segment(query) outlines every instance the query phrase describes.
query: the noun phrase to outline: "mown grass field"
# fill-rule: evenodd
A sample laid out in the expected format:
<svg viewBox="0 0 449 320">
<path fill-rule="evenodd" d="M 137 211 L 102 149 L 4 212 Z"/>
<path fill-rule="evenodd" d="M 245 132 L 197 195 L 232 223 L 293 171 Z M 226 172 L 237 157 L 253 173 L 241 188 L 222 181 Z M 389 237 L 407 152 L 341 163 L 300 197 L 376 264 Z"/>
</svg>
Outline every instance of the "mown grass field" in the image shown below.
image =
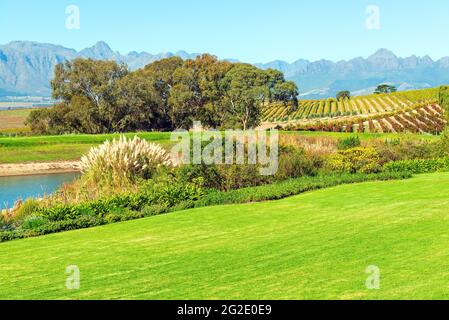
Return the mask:
<svg viewBox="0 0 449 320">
<path fill-rule="evenodd" d="M 448 206 L 449 173 L 418 176 L 404 181 L 376 182 L 342 186 L 309 193 L 273 202 L 203 208 L 101 227 L 0 244 L 0 299 L 30 298 L 35 299 L 374 299 L 438 299 L 449 298 L 449 227 Z M 364 284 L 368 276 L 365 271 L 369 265 L 379 266 L 381 273 L 381 286 L 379 290 L 368 290 Z M 81 285 L 79 290 L 66 290 L 66 268 L 70 265 L 76 265 L 80 268 Z"/>
<path fill-rule="evenodd" d="M 80 159 L 82 155 L 88 152 L 91 147 L 102 144 L 104 141 L 119 137 L 119 134 L 106 134 L 104 135 L 75 135 L 53 136 L 12 137 L 0 137 L 0 163 L 42 162 L 50 161 L 73 160 Z M 125 135 L 132 138 L 135 134 L 142 138 L 165 145 L 170 142 L 170 133 L 130 133 Z"/>
<path fill-rule="evenodd" d="M 78 160 L 83 155 L 88 152 L 91 147 L 96 146 L 102 143 L 106 140 L 119 137 L 119 134 L 107 134 L 105 135 L 75 135 L 53 136 L 12 137 L 0 137 L 0 163 L 44 162 L 49 161 Z M 411 134 L 372 134 L 364 133 L 360 134 L 344 133 L 308 132 L 282 132 L 281 135 L 294 135 L 308 137 L 329 137 L 335 139 L 339 139 L 357 135 L 363 140 L 374 139 L 436 139 L 438 136 Z M 155 133 L 138 133 L 137 135 L 150 141 L 159 143 L 165 146 L 170 146 L 172 142 L 170 140 L 170 133 Z M 136 133 L 130 133 L 125 135 L 132 138 Z"/>
<path fill-rule="evenodd" d="M 0 131 L 7 131 L 15 129 L 23 129 L 25 126 L 24 122 L 28 116 L 32 109 L 18 109 L 14 110 L 0 110 Z"/>
</svg>

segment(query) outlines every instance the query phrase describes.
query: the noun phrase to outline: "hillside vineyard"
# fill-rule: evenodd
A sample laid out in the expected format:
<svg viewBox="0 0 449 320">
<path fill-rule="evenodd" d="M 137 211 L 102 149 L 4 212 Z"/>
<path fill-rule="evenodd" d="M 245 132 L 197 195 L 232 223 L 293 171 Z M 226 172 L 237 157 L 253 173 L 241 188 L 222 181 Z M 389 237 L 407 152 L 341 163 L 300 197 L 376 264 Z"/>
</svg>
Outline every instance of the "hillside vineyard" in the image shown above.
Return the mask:
<svg viewBox="0 0 449 320">
<path fill-rule="evenodd" d="M 445 124 L 442 108 L 437 104 L 438 89 L 428 89 L 395 93 L 346 98 L 338 100 L 334 99 L 318 100 L 301 100 L 297 106 L 280 103 L 265 105 L 262 111 L 262 118 L 264 125 L 273 124 L 291 130 L 346 132 L 396 133 L 405 132 L 439 134 L 444 128 Z"/>
</svg>

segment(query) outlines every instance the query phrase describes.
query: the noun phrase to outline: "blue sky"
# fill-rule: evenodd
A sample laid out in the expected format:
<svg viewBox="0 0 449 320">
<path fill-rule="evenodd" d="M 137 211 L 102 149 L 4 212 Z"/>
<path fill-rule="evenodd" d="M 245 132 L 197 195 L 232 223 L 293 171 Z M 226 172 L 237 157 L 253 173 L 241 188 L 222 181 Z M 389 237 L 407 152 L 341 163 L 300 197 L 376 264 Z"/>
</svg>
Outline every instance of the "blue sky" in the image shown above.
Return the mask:
<svg viewBox="0 0 449 320">
<path fill-rule="evenodd" d="M 266 62 L 276 59 L 291 61 L 301 58 L 314 60 L 322 58 L 336 60 L 370 55 L 379 48 L 388 48 L 401 56 L 429 54 L 434 59 L 449 55 L 449 0 L 341 0 L 337 1 L 325 0 L 132 0 L 125 1 L 81 0 L 64 1 L 43 0 L 0 0 L 0 45 L 15 40 L 29 40 L 59 44 L 78 50 L 92 45 L 99 40 L 104 40 L 115 50 L 125 53 L 135 50 L 154 53 L 181 50 L 192 52 L 208 52 L 223 58 L 234 58 L 249 62 Z M 66 28 L 66 6 L 74 4 L 80 8 L 80 30 L 70 30 Z M 369 16 L 366 11 L 369 5 L 376 5 L 380 11 L 380 30 L 370 30 L 365 25 Z"/>
</svg>

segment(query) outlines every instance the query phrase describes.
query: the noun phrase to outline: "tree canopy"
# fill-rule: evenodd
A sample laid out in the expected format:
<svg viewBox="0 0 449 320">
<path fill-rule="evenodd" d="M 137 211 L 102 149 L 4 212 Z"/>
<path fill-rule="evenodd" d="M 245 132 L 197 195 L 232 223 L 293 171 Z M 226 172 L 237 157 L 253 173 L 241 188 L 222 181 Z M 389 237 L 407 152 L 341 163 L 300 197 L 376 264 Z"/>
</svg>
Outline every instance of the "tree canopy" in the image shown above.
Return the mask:
<svg viewBox="0 0 449 320">
<path fill-rule="evenodd" d="M 377 87 L 374 93 L 377 94 L 392 93 L 397 91 L 397 88 L 395 86 L 386 84 L 382 84 L 378 86 Z"/>
<path fill-rule="evenodd" d="M 351 97 L 351 92 L 346 90 L 347 91 L 341 91 L 337 94 L 336 98 L 337 100 L 348 99 Z"/>
<path fill-rule="evenodd" d="M 178 57 L 167 58 L 150 64 L 144 68 L 130 73 L 126 65 L 110 61 L 100 61 L 79 58 L 56 66 L 54 79 L 52 83 L 53 97 L 61 102 L 52 109 L 33 111 L 26 122 L 34 132 L 43 134 L 76 133 L 103 133 L 145 130 L 159 130 L 190 129 L 194 121 L 201 121 L 204 126 L 212 128 L 253 128 L 260 123 L 260 107 L 264 102 L 281 101 L 287 103 L 297 103 L 298 88 L 295 83 L 286 81 L 282 73 L 273 69 L 263 70 L 248 64 L 222 61 L 213 56 L 205 54 L 191 60 L 183 60 Z"/>
</svg>

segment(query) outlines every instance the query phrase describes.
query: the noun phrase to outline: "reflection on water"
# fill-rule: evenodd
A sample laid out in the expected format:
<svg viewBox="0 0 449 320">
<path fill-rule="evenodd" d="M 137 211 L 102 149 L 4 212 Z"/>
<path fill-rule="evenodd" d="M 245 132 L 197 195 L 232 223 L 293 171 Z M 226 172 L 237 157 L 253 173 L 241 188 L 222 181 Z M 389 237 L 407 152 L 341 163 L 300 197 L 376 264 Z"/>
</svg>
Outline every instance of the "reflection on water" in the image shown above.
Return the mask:
<svg viewBox="0 0 449 320">
<path fill-rule="evenodd" d="M 48 195 L 52 193 L 65 183 L 73 181 L 80 174 L 76 173 L 66 173 L 62 174 L 54 174 L 13 177 L 0 177 L 0 209 L 11 208 L 17 200 L 33 197 L 41 197 L 44 195 Z"/>
</svg>

